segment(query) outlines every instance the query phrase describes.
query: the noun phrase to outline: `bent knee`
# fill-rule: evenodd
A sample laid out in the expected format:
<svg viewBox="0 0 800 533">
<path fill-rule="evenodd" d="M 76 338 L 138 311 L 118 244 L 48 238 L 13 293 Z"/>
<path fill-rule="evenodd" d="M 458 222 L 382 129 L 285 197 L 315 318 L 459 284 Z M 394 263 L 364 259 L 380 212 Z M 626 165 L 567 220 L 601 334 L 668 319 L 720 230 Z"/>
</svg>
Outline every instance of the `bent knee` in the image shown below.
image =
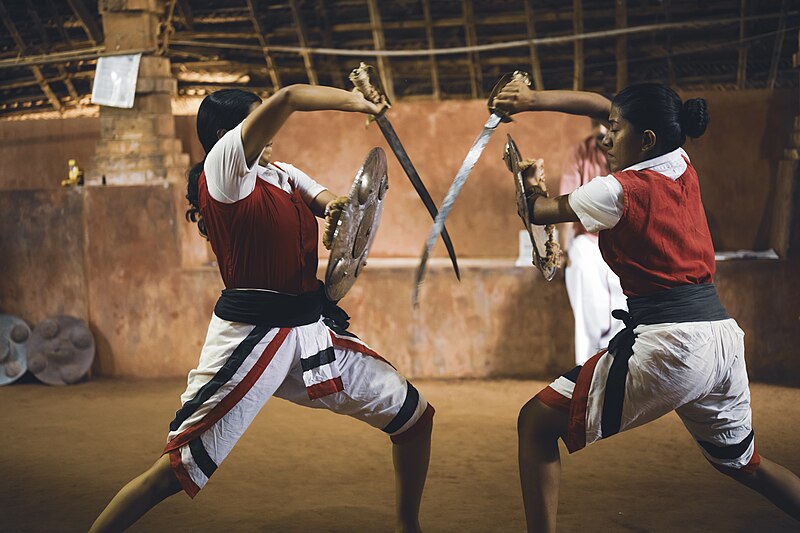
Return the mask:
<svg viewBox="0 0 800 533">
<path fill-rule="evenodd" d="M 144 482 L 150 490 L 159 494 L 169 495 L 179 492 L 182 488 L 170 464 L 169 455 L 167 453 L 157 460 L 145 474 Z"/>
<path fill-rule="evenodd" d="M 553 409 L 534 397 L 525 404 L 520 410 L 517 423 L 518 434 L 520 438 L 553 437 L 557 438 L 565 432 L 567 415 Z"/>
<path fill-rule="evenodd" d="M 753 480 L 757 477 L 760 464 L 760 461 L 739 467 L 735 467 L 717 464 L 713 462 L 709 461 L 714 468 L 721 473 L 736 480 L 745 482 L 749 480 Z"/>
<path fill-rule="evenodd" d="M 402 445 L 410 442 L 419 440 L 424 438 L 430 440 L 433 428 L 433 421 L 435 410 L 431 404 L 428 404 L 425 410 L 415 423 L 402 433 L 389 436 L 394 445 Z"/>
<path fill-rule="evenodd" d="M 736 443 L 725 445 L 716 445 L 712 443 L 700 440 L 697 441 L 703 450 L 704 457 L 720 472 L 739 481 L 745 481 L 753 477 L 756 473 L 761 463 L 761 458 L 753 440 L 755 433 L 751 430 L 747 437 Z"/>
<path fill-rule="evenodd" d="M 731 466 L 719 464 L 712 461 L 707 457 L 706 458 L 716 470 L 738 481 L 747 483 L 747 481 L 754 480 L 757 476 L 760 464 L 761 464 L 761 458 L 757 450 L 754 449 L 752 455 L 746 464 L 739 466 Z"/>
</svg>

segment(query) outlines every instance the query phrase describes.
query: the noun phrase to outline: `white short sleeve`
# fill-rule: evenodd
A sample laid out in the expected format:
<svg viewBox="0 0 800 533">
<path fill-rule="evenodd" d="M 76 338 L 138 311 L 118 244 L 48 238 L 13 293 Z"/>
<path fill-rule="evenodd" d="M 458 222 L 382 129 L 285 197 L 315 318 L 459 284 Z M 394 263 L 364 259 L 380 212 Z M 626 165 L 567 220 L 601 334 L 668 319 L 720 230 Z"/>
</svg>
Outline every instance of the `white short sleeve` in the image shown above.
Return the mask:
<svg viewBox="0 0 800 533">
<path fill-rule="evenodd" d="M 294 186 L 298 191 L 306 204 L 310 204 L 311 201 L 327 188 L 318 183 L 302 171 L 290 164 L 282 162 L 276 162 L 276 166 L 288 174 L 291 179 Z"/>
<path fill-rule="evenodd" d="M 242 122 L 229 131 L 218 141 L 207 155 L 205 160 L 204 169 L 210 195 L 216 200 L 223 203 L 233 203 L 242 199 L 249 195 L 254 189 L 257 177 L 257 161 L 250 168 L 247 164 L 241 136 Z"/>
<path fill-rule="evenodd" d="M 612 175 L 596 177 L 571 193 L 568 199 L 570 205 L 587 231 L 594 233 L 612 228 L 618 223 L 622 216 L 624 205 L 624 198 L 622 184 Z"/>
</svg>

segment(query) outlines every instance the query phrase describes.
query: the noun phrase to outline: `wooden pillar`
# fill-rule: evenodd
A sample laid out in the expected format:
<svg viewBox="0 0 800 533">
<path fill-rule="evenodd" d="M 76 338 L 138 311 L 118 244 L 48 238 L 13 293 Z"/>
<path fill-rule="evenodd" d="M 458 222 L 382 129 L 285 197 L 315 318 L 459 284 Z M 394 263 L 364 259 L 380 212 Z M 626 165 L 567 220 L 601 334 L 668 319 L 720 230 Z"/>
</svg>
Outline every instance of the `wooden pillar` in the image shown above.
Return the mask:
<svg viewBox="0 0 800 533">
<path fill-rule="evenodd" d="M 435 49 L 435 43 L 432 20 L 430 12 L 430 0 L 423 0 L 422 3 L 424 17 L 425 21 L 426 35 L 429 49 Z M 432 92 L 433 96 L 437 100 L 441 99 L 441 93 L 436 55 L 430 55 Z"/>
<path fill-rule="evenodd" d="M 281 88 L 281 82 L 279 73 L 276 64 L 269 51 L 267 33 L 260 22 L 257 0 L 246 0 L 249 16 L 257 36 L 268 71 L 272 85 L 272 91 L 274 92 Z"/>
<path fill-rule="evenodd" d="M 469 63 L 470 73 L 471 94 L 472 98 L 479 98 L 483 97 L 483 79 L 479 56 L 477 52 L 468 52 L 467 55 Z M 465 38 L 467 46 L 472 47 L 477 45 L 477 33 L 475 24 L 472 0 L 462 0 L 462 11 L 464 18 Z"/>
<path fill-rule="evenodd" d="M 746 35 L 746 28 L 745 19 L 747 4 L 747 0 L 740 0 L 739 36 L 739 45 L 737 77 L 737 89 L 744 89 L 746 86 L 746 81 L 747 71 L 746 73 L 748 51 L 747 46 L 744 42 Z"/>
<path fill-rule="evenodd" d="M 616 90 L 620 91 L 628 85 L 627 45 L 627 35 L 621 35 L 617 37 L 616 46 L 616 61 L 617 67 L 616 86 Z M 616 0 L 616 28 L 621 29 L 627 27 L 627 9 L 626 0 Z"/>
<path fill-rule="evenodd" d="M 383 50 L 386 48 L 383 27 L 377 0 L 368 0 L 368 5 L 370 18 L 370 22 L 373 38 L 373 42 L 376 49 Z M 377 56 L 378 71 L 381 77 L 386 94 L 390 101 L 394 101 L 395 97 L 393 77 L 390 60 L 383 56 Z"/>
<path fill-rule="evenodd" d="M 573 85 L 573 90 L 583 90 L 583 75 L 584 71 L 583 64 L 584 60 L 583 49 L 583 39 L 577 39 L 574 43 L 574 62 Z M 583 34 L 583 19 L 582 0 L 573 0 L 573 24 L 574 34 L 579 35 Z"/>
<path fill-rule="evenodd" d="M 531 74 L 533 78 L 534 86 L 535 90 L 544 90 L 543 80 L 541 70 L 541 66 L 536 45 L 531 43 L 529 47 L 531 64 Z M 535 20 L 534 10 L 532 4 L 532 0 L 525 0 L 524 5 L 526 16 L 526 22 L 528 39 L 532 40 L 536 39 Z"/>
<path fill-rule="evenodd" d="M 300 13 L 300 7 L 297 0 L 290 0 L 290 6 L 297 36 L 299 44 L 302 49 L 301 53 L 304 61 L 308 82 L 313 85 L 317 85 L 318 81 L 317 77 L 310 54 L 307 49 L 308 47 L 308 42 L 306 29 Z"/>
</svg>

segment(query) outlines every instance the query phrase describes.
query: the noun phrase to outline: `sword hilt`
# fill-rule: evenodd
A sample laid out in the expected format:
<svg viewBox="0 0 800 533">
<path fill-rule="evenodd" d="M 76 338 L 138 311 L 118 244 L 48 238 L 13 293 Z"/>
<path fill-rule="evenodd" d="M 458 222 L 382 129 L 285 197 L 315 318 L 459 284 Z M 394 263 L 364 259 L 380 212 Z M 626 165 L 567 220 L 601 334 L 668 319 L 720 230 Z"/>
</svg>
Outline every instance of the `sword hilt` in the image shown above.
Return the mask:
<svg viewBox="0 0 800 533">
<path fill-rule="evenodd" d="M 380 76 L 374 66 L 361 62 L 358 68 L 352 70 L 348 77 L 358 91 L 370 102 L 377 104 L 385 103 L 384 107 L 377 116 L 381 116 L 391 107 L 391 103 L 386 95 L 381 82 Z"/>
<path fill-rule="evenodd" d="M 531 83 L 530 76 L 527 72 L 516 70 L 518 71 L 509 72 L 503 75 L 498 81 L 493 88 L 488 99 L 487 104 L 490 113 L 496 114 L 501 117 L 502 122 L 511 122 L 512 120 L 509 114 L 505 111 L 498 109 L 494 106 L 494 100 L 496 97 L 508 83 L 519 80 L 523 81 L 526 85 L 530 86 Z"/>
</svg>

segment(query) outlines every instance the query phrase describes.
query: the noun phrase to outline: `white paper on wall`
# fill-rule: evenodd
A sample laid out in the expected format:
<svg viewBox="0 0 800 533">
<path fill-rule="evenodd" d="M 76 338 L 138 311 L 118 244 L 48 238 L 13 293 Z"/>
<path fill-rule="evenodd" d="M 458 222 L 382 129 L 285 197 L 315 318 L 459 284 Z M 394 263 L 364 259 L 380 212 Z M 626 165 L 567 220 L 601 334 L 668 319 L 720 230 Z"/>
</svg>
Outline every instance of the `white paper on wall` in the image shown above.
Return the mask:
<svg viewBox="0 0 800 533">
<path fill-rule="evenodd" d="M 133 108 L 140 60 L 142 53 L 137 54 L 100 57 L 97 64 L 92 91 L 91 102 L 95 104 L 123 108 Z"/>
</svg>

